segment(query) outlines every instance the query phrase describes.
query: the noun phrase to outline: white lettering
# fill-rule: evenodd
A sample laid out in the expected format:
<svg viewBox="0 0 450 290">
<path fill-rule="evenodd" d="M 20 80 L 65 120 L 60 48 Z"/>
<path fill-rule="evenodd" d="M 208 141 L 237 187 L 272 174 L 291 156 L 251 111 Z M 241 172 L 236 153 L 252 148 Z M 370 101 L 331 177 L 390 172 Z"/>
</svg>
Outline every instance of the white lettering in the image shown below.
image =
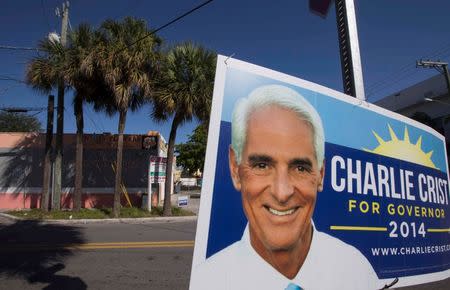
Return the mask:
<svg viewBox="0 0 450 290">
<path fill-rule="evenodd" d="M 345 169 L 345 162 L 343 158 L 337 155 L 334 155 L 331 161 L 331 166 L 332 168 L 331 172 L 332 176 L 331 178 L 333 191 L 334 190 L 338 192 L 342 192 L 345 188 L 345 180 L 346 179 L 342 178 L 339 179 L 340 183 L 338 185 L 337 174 L 337 165 L 339 162 L 339 168 L 341 169 Z"/>
<path fill-rule="evenodd" d="M 349 192 L 353 192 L 353 180 L 356 180 L 356 188 L 357 188 L 356 192 L 359 194 L 363 193 L 362 192 L 361 177 L 361 162 L 360 160 L 356 160 L 356 170 L 354 173 L 352 170 L 352 159 L 348 158 L 347 159 L 347 184 L 348 190 Z"/>
</svg>

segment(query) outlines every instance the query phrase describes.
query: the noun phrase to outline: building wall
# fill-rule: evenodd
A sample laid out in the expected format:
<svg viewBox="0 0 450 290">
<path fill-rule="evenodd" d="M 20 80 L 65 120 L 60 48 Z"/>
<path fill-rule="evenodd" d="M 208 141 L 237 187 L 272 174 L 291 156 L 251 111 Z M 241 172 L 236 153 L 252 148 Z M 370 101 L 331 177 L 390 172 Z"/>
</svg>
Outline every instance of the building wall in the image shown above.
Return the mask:
<svg viewBox="0 0 450 290">
<path fill-rule="evenodd" d="M 392 95 L 386 97 L 376 102 L 375 104 L 389 110 L 394 111 L 408 117 L 412 118 L 416 113 L 421 112 L 426 114 L 432 119 L 433 127 L 440 133 L 445 136 L 447 152 L 447 161 L 450 167 L 450 98 L 445 78 L 441 73 L 430 78 L 402 90 Z"/>
<path fill-rule="evenodd" d="M 426 113 L 430 117 L 432 118 L 437 127 L 438 131 L 446 137 L 448 143 L 450 139 L 450 96 L 449 96 L 445 78 L 441 73 L 419 83 L 415 84 L 396 93 L 388 96 L 376 102 L 375 104 L 382 107 L 409 117 L 412 117 L 415 113 L 420 112 Z"/>
<path fill-rule="evenodd" d="M 4 209 L 35 208 L 40 206 L 40 197 L 42 189 L 43 175 L 43 164 L 45 140 L 45 134 L 29 133 L 0 133 L 0 208 Z M 83 180 L 83 205 L 88 208 L 92 207 L 113 206 L 113 197 L 115 173 L 114 169 L 116 156 L 117 136 L 109 134 L 85 134 L 84 139 Z M 149 156 L 164 153 L 165 146 L 157 132 L 149 132 L 149 135 L 124 135 L 123 165 L 123 183 L 128 193 L 133 206 L 140 206 L 142 194 L 147 193 L 148 181 L 148 164 Z M 62 208 L 71 208 L 73 203 L 73 191 L 75 172 L 75 134 L 65 134 L 63 141 L 64 145 L 63 160 L 62 185 L 63 189 L 61 201 Z M 148 149 L 143 149 L 143 137 L 155 136 L 156 143 Z M 161 196 L 162 187 L 154 183 L 151 190 Z M 122 195 L 122 205 L 127 204 L 125 197 Z"/>
</svg>

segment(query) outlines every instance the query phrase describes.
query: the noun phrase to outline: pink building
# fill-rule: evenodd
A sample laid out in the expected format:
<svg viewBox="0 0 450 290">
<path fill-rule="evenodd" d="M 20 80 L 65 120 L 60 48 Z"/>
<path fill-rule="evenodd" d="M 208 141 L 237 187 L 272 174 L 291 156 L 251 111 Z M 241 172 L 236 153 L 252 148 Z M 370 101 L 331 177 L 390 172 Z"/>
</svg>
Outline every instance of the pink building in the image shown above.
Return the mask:
<svg viewBox="0 0 450 290">
<path fill-rule="evenodd" d="M 0 133 L 0 209 L 11 209 L 36 208 L 40 206 L 43 180 L 43 166 L 45 139 L 45 134 L 35 133 Z M 82 206 L 87 208 L 98 207 L 112 207 L 113 203 L 114 181 L 114 171 L 117 143 L 117 135 L 107 134 L 85 134 L 84 139 L 83 184 Z M 166 145 L 161 135 L 154 130 L 145 135 L 124 135 L 123 168 L 123 183 L 130 200 L 133 206 L 141 207 L 142 195 L 147 192 L 148 180 L 148 161 L 150 156 L 166 156 Z M 75 170 L 75 134 L 64 134 L 64 142 L 61 208 L 72 208 Z M 157 199 L 163 195 L 163 186 L 154 183 L 152 190 Z M 122 206 L 129 203 L 122 192 Z"/>
</svg>

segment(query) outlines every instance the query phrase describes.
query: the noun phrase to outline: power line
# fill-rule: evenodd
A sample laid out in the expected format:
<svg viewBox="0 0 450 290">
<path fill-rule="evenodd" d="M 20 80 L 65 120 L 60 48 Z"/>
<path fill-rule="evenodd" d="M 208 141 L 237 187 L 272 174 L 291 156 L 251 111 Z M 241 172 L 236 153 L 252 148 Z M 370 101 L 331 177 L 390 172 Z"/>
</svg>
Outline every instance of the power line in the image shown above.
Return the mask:
<svg viewBox="0 0 450 290">
<path fill-rule="evenodd" d="M 146 38 L 156 33 L 165 28 L 178 21 L 206 5 L 215 0 L 208 0 L 177 17 L 165 24 L 150 32 L 149 33 L 130 44 L 118 51 L 119 52 L 131 47 Z M 4 45 L 0 45 L 0 49 L 9 50 L 16 50 L 35 51 L 39 51 L 40 49 L 32 47 L 24 47 L 14 46 Z"/>
<path fill-rule="evenodd" d="M 421 61 L 417 61 L 417 67 L 431 68 L 435 68 L 437 70 L 442 74 L 445 76 L 447 87 L 448 92 L 450 92 L 450 76 L 448 70 L 448 64 L 447 62 L 433 61 L 429 61 L 419 60 Z"/>
<path fill-rule="evenodd" d="M 373 95 L 374 93 L 384 89 L 384 88 L 389 87 L 395 84 L 401 79 L 402 79 L 406 76 L 404 75 L 410 76 L 413 74 L 417 73 L 417 71 L 414 66 L 412 66 L 408 65 L 401 70 L 395 73 L 390 74 L 389 77 L 379 82 L 371 87 L 367 89 L 368 95 L 369 96 Z"/>
<path fill-rule="evenodd" d="M 118 52 L 120 52 L 126 49 L 131 47 L 146 38 L 169 26 L 174 23 L 178 21 L 192 13 L 215 0 L 208 0 L 186 12 L 154 30 L 153 30 L 144 36 L 140 38 L 134 42 L 117 51 Z"/>
<path fill-rule="evenodd" d="M 0 107 L 0 110 L 3 111 L 13 113 L 24 113 L 32 111 L 42 112 L 43 111 L 48 109 L 45 107 Z"/>
<path fill-rule="evenodd" d="M 30 47 L 24 47 L 14 46 L 4 45 L 0 45 L 0 49 L 9 50 L 17 50 L 34 51 L 39 51 L 39 49 L 38 48 Z"/>
<path fill-rule="evenodd" d="M 9 90 L 13 88 L 19 87 L 19 85 L 11 85 L 5 88 L 0 89 L 0 95 L 3 95 L 7 93 L 8 91 Z"/>
<path fill-rule="evenodd" d="M 85 106 L 85 110 L 84 112 L 87 117 L 94 126 L 98 133 L 99 132 L 105 132 L 105 130 L 103 125 L 99 120 L 99 124 L 102 128 L 102 130 L 101 131 L 97 125 L 97 122 L 96 122 L 91 118 L 89 108 L 88 106 Z"/>
<path fill-rule="evenodd" d="M 391 78 L 386 80 L 379 84 L 374 86 L 370 89 L 368 89 L 368 97 L 371 97 L 376 93 L 393 86 L 398 83 L 398 82 L 414 75 L 418 73 L 419 72 L 416 67 L 415 65 L 414 67 L 410 67 L 402 72 L 403 73 L 394 74 L 390 74 Z M 445 57 L 449 55 L 450 55 L 450 53 L 448 54 L 443 55 L 440 57 Z"/>
<path fill-rule="evenodd" d="M 397 70 L 389 74 L 383 78 L 375 82 L 370 85 L 368 85 L 366 90 L 369 92 L 380 86 L 381 86 L 388 82 L 392 81 L 393 76 L 394 77 L 398 77 L 398 76 L 407 72 L 413 69 L 415 69 L 415 61 L 414 63 L 411 61 Z"/>
<path fill-rule="evenodd" d="M 450 44 L 449 46 L 443 47 L 439 49 L 433 54 L 428 55 L 427 59 L 428 58 L 435 58 L 441 56 L 445 53 L 449 51 L 450 51 Z M 440 52 L 438 51 L 441 50 Z"/>
<path fill-rule="evenodd" d="M 71 32 L 73 31 L 72 26 L 70 20 L 70 18 L 68 18 L 68 27 Z"/>
<path fill-rule="evenodd" d="M 377 81 L 367 86 L 367 90 L 369 91 L 374 89 L 374 88 L 384 84 L 387 82 L 390 82 L 393 76 L 397 76 L 398 74 L 402 74 L 406 73 L 411 70 L 415 70 L 415 59 L 409 62 L 396 71 Z M 437 49 L 433 50 L 432 50 L 425 54 L 429 56 L 429 58 L 434 58 L 440 55 L 441 55 L 447 51 L 450 50 L 450 43 L 446 43 L 442 46 Z"/>
<path fill-rule="evenodd" d="M 18 79 L 6 76 L 0 76 L 0 81 L 13 81 L 21 83 L 26 83 L 25 81 Z"/>
<path fill-rule="evenodd" d="M 378 89 L 371 92 L 370 97 L 373 97 L 375 93 L 377 93 L 393 86 L 398 85 L 398 81 L 399 82 L 405 79 L 409 78 L 418 73 L 418 72 L 419 71 L 415 70 L 406 75 L 402 76 L 394 81 Z"/>
<path fill-rule="evenodd" d="M 375 82 L 367 86 L 368 97 L 375 95 L 373 94 L 389 87 L 391 87 L 397 82 L 415 74 L 417 72 L 415 63 L 411 62 L 409 62 L 398 70 Z M 440 56 L 445 57 L 449 55 L 449 53 L 446 54 L 446 52 L 450 51 L 450 43 L 445 43 L 444 45 L 435 50 L 430 51 L 426 54 L 433 58 Z M 412 73 L 410 72 L 415 71 Z"/>
</svg>

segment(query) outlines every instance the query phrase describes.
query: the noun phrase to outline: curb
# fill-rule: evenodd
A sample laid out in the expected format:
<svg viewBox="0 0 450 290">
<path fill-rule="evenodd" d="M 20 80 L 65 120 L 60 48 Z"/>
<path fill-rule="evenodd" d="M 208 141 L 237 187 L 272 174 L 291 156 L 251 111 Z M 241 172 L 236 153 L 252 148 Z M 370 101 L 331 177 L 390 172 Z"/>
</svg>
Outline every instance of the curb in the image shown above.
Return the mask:
<svg viewBox="0 0 450 290">
<path fill-rule="evenodd" d="M 1 213 L 0 211 L 0 217 L 2 217 L 6 218 L 10 220 L 16 221 L 20 221 L 24 219 L 15 216 L 4 213 Z"/>
<path fill-rule="evenodd" d="M 104 219 L 88 219 L 56 220 L 37 220 L 43 223 L 52 224 L 98 224 L 102 223 L 109 224 L 117 223 L 138 224 L 147 223 L 168 222 L 180 222 L 193 221 L 197 220 L 198 216 L 179 216 L 177 217 L 156 217 L 134 218 L 120 218 L 116 219 L 112 218 Z M 0 213 L 0 216 L 9 219 L 13 221 L 27 221 L 28 219 L 21 218 L 11 215 L 4 213 Z"/>
</svg>

